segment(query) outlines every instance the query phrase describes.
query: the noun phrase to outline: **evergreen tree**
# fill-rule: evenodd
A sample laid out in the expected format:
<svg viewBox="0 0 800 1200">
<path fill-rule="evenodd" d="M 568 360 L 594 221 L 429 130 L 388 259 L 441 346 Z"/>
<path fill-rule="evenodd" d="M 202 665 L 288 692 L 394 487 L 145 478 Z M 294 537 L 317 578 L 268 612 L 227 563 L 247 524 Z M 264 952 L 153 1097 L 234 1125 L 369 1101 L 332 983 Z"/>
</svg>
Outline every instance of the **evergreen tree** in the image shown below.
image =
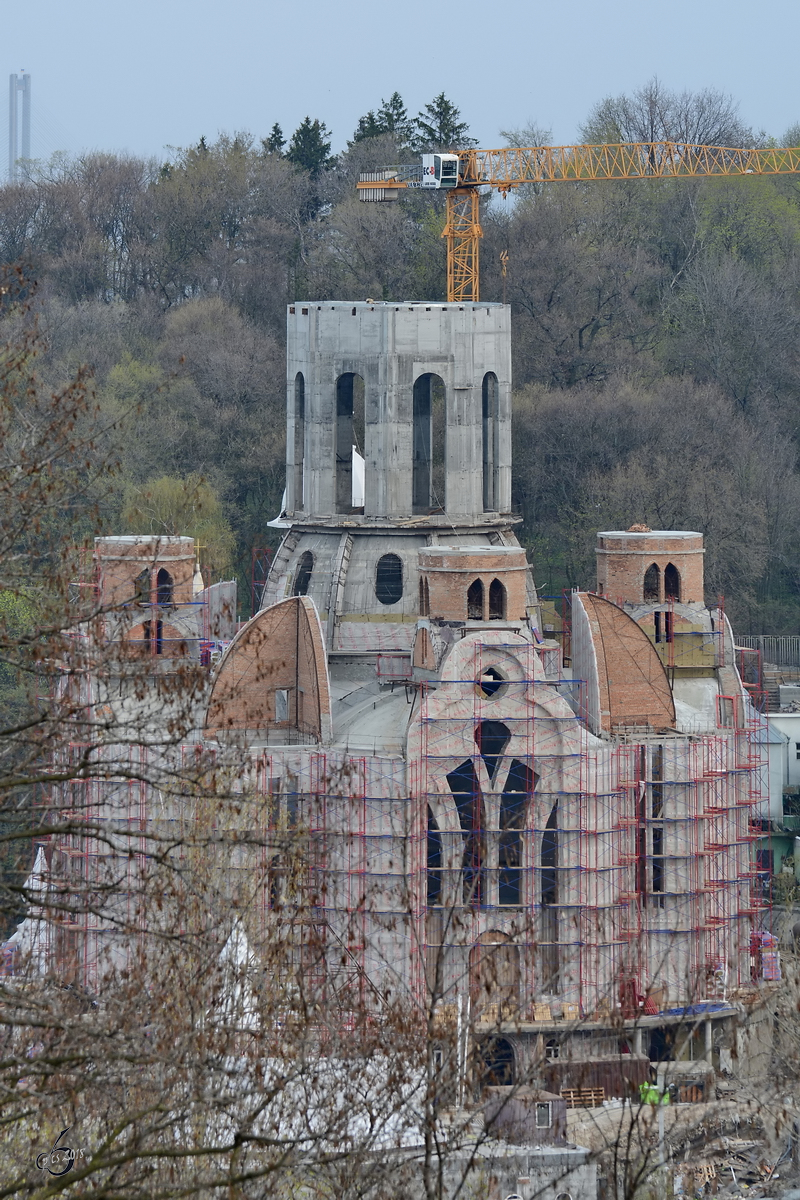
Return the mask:
<svg viewBox="0 0 800 1200">
<path fill-rule="evenodd" d="M 331 145 L 329 132 L 325 124 L 316 119 L 312 122 L 308 115 L 293 134 L 285 157 L 296 166 L 309 172 L 312 178 L 317 178 L 322 171 L 331 167 L 335 160 L 330 154 Z"/>
<path fill-rule="evenodd" d="M 262 146 L 265 153 L 269 154 L 282 155 L 284 146 L 286 144 L 283 132 L 278 122 L 275 122 L 267 138 L 262 139 Z"/>
<path fill-rule="evenodd" d="M 379 135 L 384 131 L 381 127 L 377 118 L 373 110 L 371 110 L 365 115 L 360 117 L 352 141 L 354 143 Z"/>
<path fill-rule="evenodd" d="M 468 123 L 460 121 L 460 110 L 451 103 L 442 92 L 426 105 L 414 121 L 414 147 L 420 151 L 441 150 L 454 150 L 477 144 L 469 135 Z"/>
<path fill-rule="evenodd" d="M 386 132 L 393 133 L 397 139 L 398 143 L 408 143 L 411 137 L 413 129 L 413 123 L 409 118 L 407 110 L 399 92 L 394 91 L 388 101 L 382 100 L 377 117 L 380 132 Z"/>
</svg>

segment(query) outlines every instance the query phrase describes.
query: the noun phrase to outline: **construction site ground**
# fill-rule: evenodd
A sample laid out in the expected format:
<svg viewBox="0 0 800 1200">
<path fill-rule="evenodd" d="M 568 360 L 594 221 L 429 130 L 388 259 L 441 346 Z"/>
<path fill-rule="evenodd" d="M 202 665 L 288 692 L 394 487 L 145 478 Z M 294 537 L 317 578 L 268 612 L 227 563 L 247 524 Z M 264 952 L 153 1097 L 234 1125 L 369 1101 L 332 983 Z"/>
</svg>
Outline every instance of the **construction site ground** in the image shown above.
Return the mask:
<svg viewBox="0 0 800 1200">
<path fill-rule="evenodd" d="M 663 1155 L 672 1195 L 691 1197 L 708 1195 L 781 1197 L 786 1190 L 800 1185 L 800 1167 L 796 1142 L 793 1155 L 792 1131 L 794 1122 L 800 1120 L 800 1089 L 795 1085 L 780 1090 L 725 1084 L 728 1096 L 708 1102 L 663 1105 Z M 599 1154 L 599 1174 L 609 1179 L 620 1174 L 624 1161 L 633 1164 L 646 1160 L 648 1176 L 661 1162 L 658 1108 L 648 1103 L 613 1101 L 600 1108 L 570 1109 L 567 1114 L 567 1134 L 569 1141 Z"/>
</svg>

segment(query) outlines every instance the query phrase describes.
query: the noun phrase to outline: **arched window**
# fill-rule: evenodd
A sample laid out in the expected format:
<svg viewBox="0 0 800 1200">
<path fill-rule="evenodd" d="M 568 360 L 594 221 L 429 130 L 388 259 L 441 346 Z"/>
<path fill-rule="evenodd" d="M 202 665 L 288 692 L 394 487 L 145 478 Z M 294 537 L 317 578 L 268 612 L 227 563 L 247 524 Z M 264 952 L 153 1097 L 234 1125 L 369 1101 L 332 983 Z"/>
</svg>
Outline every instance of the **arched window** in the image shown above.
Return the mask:
<svg viewBox="0 0 800 1200">
<path fill-rule="evenodd" d="M 503 905 L 519 906 L 523 903 L 522 886 L 522 832 L 524 828 L 529 796 L 533 792 L 535 780 L 531 770 L 518 760 L 512 760 L 500 805 L 500 827 L 498 857 L 498 904 Z"/>
<path fill-rule="evenodd" d="M 430 907 L 442 903 L 442 842 L 441 835 L 429 806 L 428 811 L 427 840 L 427 902 Z"/>
<path fill-rule="evenodd" d="M 340 513 L 350 513 L 353 507 L 353 451 L 354 447 L 363 457 L 365 432 L 364 417 L 364 385 L 362 377 L 354 373 L 345 373 L 338 378 L 336 386 L 336 428 L 335 451 L 336 483 L 336 511 Z"/>
<path fill-rule="evenodd" d="M 483 620 L 483 603 L 484 599 L 483 584 L 480 579 L 476 579 L 470 584 L 467 594 L 467 618 L 470 620 Z"/>
<path fill-rule="evenodd" d="M 681 598 L 681 583 L 680 574 L 677 568 L 672 563 L 668 563 L 664 571 L 664 591 L 665 599 L 671 599 L 680 602 Z"/>
<path fill-rule="evenodd" d="M 426 373 L 415 380 L 413 390 L 412 485 L 412 508 L 414 512 L 427 513 L 432 509 L 445 509 L 444 471 L 445 415 L 445 387 L 441 377 L 432 373 Z"/>
<path fill-rule="evenodd" d="M 426 577 L 423 584 L 424 596 L 424 612 L 426 616 L 430 614 L 429 584 Z"/>
<path fill-rule="evenodd" d="M 506 590 L 502 583 L 495 578 L 490 584 L 489 595 L 489 620 L 504 620 L 506 616 Z"/>
<path fill-rule="evenodd" d="M 314 565 L 314 558 L 312 552 L 307 550 L 303 552 L 298 562 L 292 594 L 295 596 L 304 596 L 307 594 Z"/>
<path fill-rule="evenodd" d="M 421 616 L 429 616 L 429 592 L 427 579 L 420 577 L 419 586 L 419 611 Z"/>
<path fill-rule="evenodd" d="M 542 836 L 540 864 L 541 928 L 540 940 L 541 946 L 541 971 L 542 985 L 545 990 L 556 991 L 558 984 L 559 962 L 557 905 L 558 901 L 558 801 L 552 808 Z"/>
<path fill-rule="evenodd" d="M 462 860 L 462 895 L 464 904 L 474 907 L 480 907 L 485 891 L 485 856 L 483 807 L 482 796 L 474 764 L 471 759 L 467 759 L 447 775 L 447 782 L 454 799 L 460 822 L 464 844 Z"/>
<path fill-rule="evenodd" d="M 305 382 L 302 372 L 298 372 L 295 378 L 294 395 L 294 459 L 293 463 L 294 473 L 294 490 L 293 505 L 295 510 L 304 510 L 304 464 L 305 442 Z"/>
<path fill-rule="evenodd" d="M 137 575 L 134 585 L 135 589 L 135 602 L 141 606 L 150 605 L 150 594 L 151 574 L 150 570 L 146 568 Z"/>
<path fill-rule="evenodd" d="M 498 504 L 498 491 L 497 482 L 499 451 L 499 393 L 497 376 L 492 372 L 488 372 L 484 375 L 482 387 L 482 436 L 483 458 L 483 511 L 496 511 Z"/>
<path fill-rule="evenodd" d="M 376 567 L 375 588 L 376 596 L 382 604 L 391 605 L 399 602 L 403 594 L 403 577 L 402 560 L 395 554 L 386 554 L 379 559 Z"/>
<path fill-rule="evenodd" d="M 157 574 L 157 602 L 160 607 L 164 607 L 171 606 L 173 602 L 173 580 L 171 574 L 164 568 L 160 568 Z"/>
<path fill-rule="evenodd" d="M 645 572 L 643 588 L 643 599 L 646 601 L 654 601 L 658 602 L 660 599 L 660 570 L 657 564 L 652 563 Z"/>
<path fill-rule="evenodd" d="M 485 763 L 489 777 L 493 781 L 500 760 L 511 738 L 510 729 L 500 721 L 488 720 L 480 722 L 475 733 L 475 739 L 479 752 Z"/>
</svg>

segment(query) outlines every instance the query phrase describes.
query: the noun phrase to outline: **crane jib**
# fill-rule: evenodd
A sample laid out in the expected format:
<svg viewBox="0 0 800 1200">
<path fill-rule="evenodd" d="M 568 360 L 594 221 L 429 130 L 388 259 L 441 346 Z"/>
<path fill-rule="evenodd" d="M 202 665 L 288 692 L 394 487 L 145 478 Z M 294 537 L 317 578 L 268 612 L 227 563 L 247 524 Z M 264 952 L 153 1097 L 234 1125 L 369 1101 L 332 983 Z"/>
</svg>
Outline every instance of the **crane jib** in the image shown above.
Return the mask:
<svg viewBox="0 0 800 1200">
<path fill-rule="evenodd" d="M 367 201 L 396 201 L 404 189 L 446 188 L 447 216 L 443 237 L 447 239 L 447 302 L 476 302 L 479 298 L 479 244 L 482 234 L 479 217 L 478 191 L 483 186 L 506 193 L 522 185 L 543 183 L 762 175 L 800 175 L 800 147 L 734 148 L 675 142 L 634 142 L 614 144 L 521 147 L 492 150 L 472 149 L 424 156 L 420 164 L 407 164 L 362 174 L 357 185 L 360 199 Z"/>
</svg>

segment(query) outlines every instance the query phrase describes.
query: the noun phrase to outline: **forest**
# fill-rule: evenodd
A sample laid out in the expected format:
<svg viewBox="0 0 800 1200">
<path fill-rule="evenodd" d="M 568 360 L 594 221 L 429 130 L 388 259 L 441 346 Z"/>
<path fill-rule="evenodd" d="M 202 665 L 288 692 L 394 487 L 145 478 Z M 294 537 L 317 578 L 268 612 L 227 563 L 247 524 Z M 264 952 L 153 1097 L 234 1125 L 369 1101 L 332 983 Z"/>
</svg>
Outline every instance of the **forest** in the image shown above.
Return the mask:
<svg viewBox="0 0 800 1200">
<path fill-rule="evenodd" d="M 30 304 L 20 321 L 35 321 L 42 341 L 36 373 L 53 393 L 84 367 L 89 371 L 96 452 L 115 463 L 114 483 L 102 493 L 102 532 L 178 532 L 200 537 L 211 576 L 239 576 L 244 616 L 248 614 L 251 549 L 278 544 L 267 522 L 278 514 L 284 482 L 284 349 L 286 304 L 301 299 L 445 299 L 444 208 L 439 195 L 415 193 L 396 205 L 361 204 L 353 187 L 361 171 L 411 159 L 425 149 L 471 145 L 470 132 L 443 92 L 413 119 L 397 92 L 363 116 L 343 152 L 334 156 L 325 122 L 308 117 L 288 140 L 276 123 L 264 137 L 241 132 L 198 142 L 159 162 L 102 152 L 26 165 L 20 182 L 0 187 L 0 260 L 23 271 Z M 800 356 L 800 176 L 531 184 L 511 199 L 483 198 L 482 298 L 512 306 L 514 393 L 514 506 L 541 593 L 594 584 L 594 532 L 644 522 L 652 527 L 697 529 L 705 535 L 708 595 L 723 594 L 734 625 L 741 633 L 794 633 L 800 614 Z M 769 144 L 740 120 L 734 100 L 713 91 L 674 94 L 654 79 L 636 92 L 599 101 L 575 136 L 577 142 L 669 138 L 723 145 Z M 546 144 L 549 132 L 531 123 L 501 132 L 497 144 Z M 66 540 L 90 535 L 65 512 L 61 516 Z M 797 124 L 775 139 L 775 144 L 799 144 Z"/>
</svg>

